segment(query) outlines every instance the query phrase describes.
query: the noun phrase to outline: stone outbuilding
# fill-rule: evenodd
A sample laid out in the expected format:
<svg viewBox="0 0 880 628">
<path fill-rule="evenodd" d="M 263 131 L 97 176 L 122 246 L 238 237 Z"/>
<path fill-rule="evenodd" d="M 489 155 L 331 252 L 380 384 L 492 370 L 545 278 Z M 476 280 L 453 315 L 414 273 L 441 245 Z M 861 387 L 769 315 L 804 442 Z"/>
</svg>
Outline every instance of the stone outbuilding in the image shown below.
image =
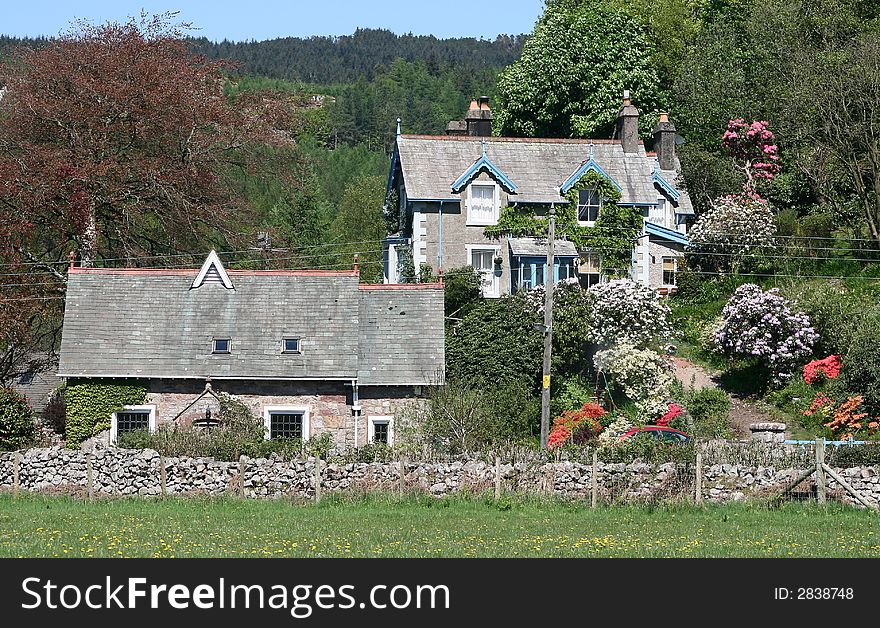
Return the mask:
<svg viewBox="0 0 880 628">
<path fill-rule="evenodd" d="M 395 414 L 406 404 L 427 394 L 429 388 L 443 383 L 445 364 L 442 284 L 377 285 L 361 284 L 357 267 L 349 271 L 288 270 L 226 270 L 213 250 L 200 269 L 70 268 L 58 374 L 72 384 L 84 381 L 140 381 L 148 391 L 143 405 L 122 408 L 111 417 L 110 442 L 126 430 L 153 428 L 164 424 L 211 425 L 217 421 L 219 393 L 232 394 L 264 420 L 267 438 L 309 438 L 329 431 L 339 449 L 377 441 L 393 443 Z"/>
</svg>

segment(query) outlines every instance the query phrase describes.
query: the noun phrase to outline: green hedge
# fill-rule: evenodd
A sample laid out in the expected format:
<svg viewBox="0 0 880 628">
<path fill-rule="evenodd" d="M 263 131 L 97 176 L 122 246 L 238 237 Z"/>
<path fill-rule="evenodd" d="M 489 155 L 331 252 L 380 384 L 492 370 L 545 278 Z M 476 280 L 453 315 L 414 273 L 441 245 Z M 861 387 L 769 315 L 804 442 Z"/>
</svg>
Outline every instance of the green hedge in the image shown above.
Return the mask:
<svg viewBox="0 0 880 628">
<path fill-rule="evenodd" d="M 86 439 L 110 427 L 112 413 L 121 409 L 126 405 L 135 405 L 142 404 L 146 397 L 146 384 L 136 380 L 74 380 L 68 383 L 66 394 L 66 440 L 68 447 L 77 447 Z"/>
<path fill-rule="evenodd" d="M 21 394 L 10 388 L 0 387 L 0 450 L 10 451 L 26 447 L 32 443 L 36 434 L 34 419 L 34 413 L 26 398 Z"/>
</svg>

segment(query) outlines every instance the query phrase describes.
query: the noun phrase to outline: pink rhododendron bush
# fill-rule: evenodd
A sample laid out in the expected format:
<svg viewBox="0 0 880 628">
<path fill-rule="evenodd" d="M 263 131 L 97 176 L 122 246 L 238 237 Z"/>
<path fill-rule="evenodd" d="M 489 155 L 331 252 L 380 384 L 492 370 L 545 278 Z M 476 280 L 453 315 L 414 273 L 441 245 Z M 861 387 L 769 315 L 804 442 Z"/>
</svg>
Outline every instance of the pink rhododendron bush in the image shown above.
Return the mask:
<svg viewBox="0 0 880 628">
<path fill-rule="evenodd" d="M 718 349 L 729 355 L 747 358 L 757 358 L 769 369 L 776 381 L 787 380 L 798 366 L 811 357 L 813 346 L 819 337 L 806 314 L 793 311 L 790 303 L 779 294 L 779 290 L 775 288 L 765 291 L 755 284 L 744 284 L 737 289 L 725 306 L 722 314 L 723 322 L 716 335 Z"/>
</svg>

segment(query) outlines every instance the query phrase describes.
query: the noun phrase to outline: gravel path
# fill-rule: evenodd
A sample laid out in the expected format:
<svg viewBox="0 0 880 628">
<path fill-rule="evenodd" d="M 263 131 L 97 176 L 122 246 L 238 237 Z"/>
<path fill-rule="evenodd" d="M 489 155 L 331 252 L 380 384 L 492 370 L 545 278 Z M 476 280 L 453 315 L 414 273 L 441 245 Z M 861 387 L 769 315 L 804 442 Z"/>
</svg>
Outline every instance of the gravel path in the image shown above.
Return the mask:
<svg viewBox="0 0 880 628">
<path fill-rule="evenodd" d="M 775 421 L 760 403 L 735 395 L 726 391 L 731 400 L 730 418 L 734 437 L 738 439 L 750 439 L 749 425 L 753 423 Z M 716 374 L 703 367 L 679 357 L 672 357 L 675 376 L 686 388 L 692 385 L 695 389 L 708 388 L 720 388 L 716 378 Z M 786 432 L 786 438 L 790 438 L 790 434 Z"/>
</svg>

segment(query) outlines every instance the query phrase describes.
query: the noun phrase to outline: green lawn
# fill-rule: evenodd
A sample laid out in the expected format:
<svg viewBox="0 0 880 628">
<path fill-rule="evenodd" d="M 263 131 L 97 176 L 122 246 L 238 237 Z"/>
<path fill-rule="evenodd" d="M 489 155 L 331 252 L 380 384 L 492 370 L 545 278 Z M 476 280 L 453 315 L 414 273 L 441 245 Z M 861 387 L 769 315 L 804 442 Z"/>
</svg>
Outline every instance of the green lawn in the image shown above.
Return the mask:
<svg viewBox="0 0 880 628">
<path fill-rule="evenodd" d="M 119 499 L 87 502 L 71 498 L 0 495 L 0 556 L 193 557 L 237 556 L 368 557 L 515 557 L 664 557 L 795 556 L 880 557 L 880 521 L 876 514 L 836 505 L 823 508 L 807 504 L 789 504 L 774 510 L 758 505 L 644 507 L 591 508 L 555 501 L 495 501 L 481 498 L 436 500 L 428 497 L 402 500 L 378 498 L 356 500 L 328 499 L 320 504 L 294 505 L 289 502 L 228 499 L 167 500 Z"/>
</svg>

